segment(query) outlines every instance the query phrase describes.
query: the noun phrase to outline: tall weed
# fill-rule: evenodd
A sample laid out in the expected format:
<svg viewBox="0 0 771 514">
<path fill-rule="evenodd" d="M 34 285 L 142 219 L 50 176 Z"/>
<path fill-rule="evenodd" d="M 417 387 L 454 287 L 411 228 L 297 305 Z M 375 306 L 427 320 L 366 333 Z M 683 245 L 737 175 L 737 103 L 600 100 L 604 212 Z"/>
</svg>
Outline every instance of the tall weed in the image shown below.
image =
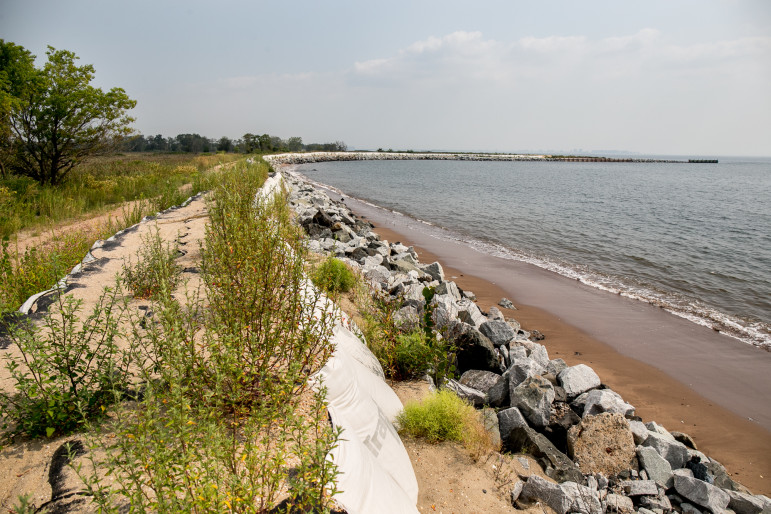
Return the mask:
<svg viewBox="0 0 771 514">
<path fill-rule="evenodd" d="M 126 307 L 120 300 L 118 288 L 106 288 L 89 316 L 80 322 L 81 301 L 59 295 L 53 311 L 44 320 L 42 327 L 29 322 L 22 322 L 10 327 L 10 336 L 21 353 L 21 357 L 8 357 L 6 366 L 15 385 L 16 393 L 0 392 L 0 414 L 3 429 L 11 428 L 12 432 L 35 436 L 43 435 L 50 437 L 72 431 L 80 427 L 90 418 L 103 412 L 107 406 L 115 401 L 128 382 L 130 361 L 127 353 L 120 350 L 117 342 L 120 336 L 119 325 Z"/>
</svg>

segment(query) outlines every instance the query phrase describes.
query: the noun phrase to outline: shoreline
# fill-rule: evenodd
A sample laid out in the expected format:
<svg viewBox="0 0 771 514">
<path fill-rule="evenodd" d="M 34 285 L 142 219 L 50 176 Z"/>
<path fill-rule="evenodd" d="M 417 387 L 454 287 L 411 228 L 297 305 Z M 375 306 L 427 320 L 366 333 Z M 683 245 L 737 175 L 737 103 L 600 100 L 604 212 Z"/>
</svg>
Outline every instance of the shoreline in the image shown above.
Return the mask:
<svg viewBox="0 0 771 514">
<path fill-rule="evenodd" d="M 656 308 L 590 288 L 532 265 L 482 254 L 457 242 L 448 242 L 427 235 L 417 228 L 399 225 L 385 216 L 381 217 L 374 207 L 345 196 L 346 203 L 353 212 L 376 224 L 375 232 L 385 239 L 414 246 L 422 262 L 440 261 L 449 279 L 456 281 L 461 288 L 473 291 L 477 296 L 479 305 L 484 309 L 496 304 L 504 296 L 514 301 L 517 310 L 501 309 L 507 317 L 515 318 L 528 330 L 536 329 L 546 335 L 544 343 L 554 358 L 561 357 L 570 365 L 585 363 L 595 369 L 605 383 L 637 408 L 637 413 L 646 421 L 656 421 L 670 430 L 683 431 L 694 437 L 699 448 L 723 464 L 734 478 L 757 494 L 771 494 L 771 432 L 756 422 L 751 421 L 697 392 L 686 384 L 644 360 L 625 354 L 628 348 L 618 348 L 598 338 L 581 324 L 524 301 L 519 282 L 523 276 L 511 272 L 512 268 L 522 268 L 531 275 L 528 280 L 542 283 L 545 277 L 569 283 L 581 293 L 640 309 L 677 320 L 696 328 L 703 328 Z M 751 352 L 750 357 L 758 355 L 771 357 L 768 353 L 716 333 Z M 663 353 L 654 340 L 641 349 L 649 353 Z M 766 407 L 765 395 L 760 395 L 752 405 Z M 697 365 L 710 360 L 710 355 L 698 355 Z M 695 376 L 699 375 L 698 365 L 693 369 L 693 362 L 686 362 Z M 340 199 L 340 194 L 324 189 L 333 199 Z M 612 318 L 613 314 L 594 312 L 600 318 Z M 597 305 L 586 305 L 585 310 L 592 311 Z"/>
</svg>

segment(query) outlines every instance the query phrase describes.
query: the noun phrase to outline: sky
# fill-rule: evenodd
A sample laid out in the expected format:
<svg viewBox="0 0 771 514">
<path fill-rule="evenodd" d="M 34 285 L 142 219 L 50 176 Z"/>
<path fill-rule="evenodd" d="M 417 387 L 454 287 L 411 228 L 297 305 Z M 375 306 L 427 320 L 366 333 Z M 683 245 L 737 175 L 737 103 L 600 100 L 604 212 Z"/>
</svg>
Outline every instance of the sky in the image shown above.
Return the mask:
<svg viewBox="0 0 771 514">
<path fill-rule="evenodd" d="M 771 3 L 767 0 L 543 0 L 526 2 L 517 0 L 306 1 L 94 0 L 0 0 L 0 38 L 26 47 L 44 64 L 47 46 L 74 51 L 82 64 L 92 64 L 96 71 L 94 85 L 106 89 L 121 86 L 136 103 L 134 128 L 145 135 L 197 133 L 213 138 L 267 133 L 285 138 L 299 136 L 306 142 L 345 141 L 349 148 L 517 152 L 623 151 L 645 154 L 771 156 Z"/>
</svg>

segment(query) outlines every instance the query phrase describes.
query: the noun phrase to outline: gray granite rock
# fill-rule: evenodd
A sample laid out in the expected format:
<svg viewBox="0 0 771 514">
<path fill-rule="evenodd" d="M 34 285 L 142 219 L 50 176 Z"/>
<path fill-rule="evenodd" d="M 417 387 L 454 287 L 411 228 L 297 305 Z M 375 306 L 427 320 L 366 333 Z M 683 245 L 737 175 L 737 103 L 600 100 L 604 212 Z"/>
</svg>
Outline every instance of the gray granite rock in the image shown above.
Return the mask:
<svg viewBox="0 0 771 514">
<path fill-rule="evenodd" d="M 518 361 L 524 359 L 528 359 L 527 352 L 526 348 L 518 344 L 514 343 L 509 343 L 509 352 L 510 358 L 512 365 Z"/>
<path fill-rule="evenodd" d="M 453 379 L 447 382 L 446 387 L 456 393 L 459 397 L 467 400 L 472 403 L 475 407 L 479 407 L 483 405 L 485 401 L 485 394 L 473 388 L 464 385 Z"/>
<path fill-rule="evenodd" d="M 672 512 L 672 505 L 668 497 L 660 490 L 658 496 L 642 496 L 639 500 L 641 506 L 655 512 Z"/>
<path fill-rule="evenodd" d="M 484 370 L 468 370 L 461 375 L 459 382 L 464 385 L 475 389 L 485 394 L 494 386 L 503 380 L 502 376 L 492 372 Z"/>
<path fill-rule="evenodd" d="M 557 359 L 552 359 L 546 367 L 546 371 L 553 374 L 553 375 L 558 376 L 561 371 L 567 368 L 567 365 L 563 359 L 559 358 Z"/>
<path fill-rule="evenodd" d="M 571 505 L 571 501 L 559 485 L 551 482 L 536 475 L 531 475 L 523 487 L 519 499 L 528 502 L 540 502 L 546 504 L 558 514 L 567 514 Z"/>
<path fill-rule="evenodd" d="M 428 274 L 434 280 L 441 282 L 445 279 L 443 268 L 439 262 L 436 262 L 429 264 L 422 267 L 422 271 Z"/>
<path fill-rule="evenodd" d="M 545 369 L 549 364 L 549 359 L 548 352 L 545 346 L 531 341 L 524 341 L 520 344 L 526 349 L 528 357 L 533 360 Z"/>
<path fill-rule="evenodd" d="M 674 488 L 679 494 L 690 501 L 708 509 L 714 513 L 721 513 L 729 504 L 731 499 L 728 493 L 719 488 L 697 479 L 678 475 L 675 475 L 674 482 Z"/>
<path fill-rule="evenodd" d="M 606 498 L 607 511 L 612 513 L 627 514 L 631 514 L 635 512 L 634 504 L 631 498 L 624 495 L 609 493 Z"/>
<path fill-rule="evenodd" d="M 761 497 L 742 492 L 729 490 L 724 490 L 730 497 L 728 508 L 732 510 L 737 514 L 759 514 L 763 511 L 766 504 Z"/>
<path fill-rule="evenodd" d="M 529 357 L 523 358 L 519 358 L 513 362 L 512 366 L 507 370 L 509 373 L 509 377 L 510 389 L 513 389 L 528 378 L 539 376 L 544 372 L 543 368 Z"/>
<path fill-rule="evenodd" d="M 597 492 L 583 485 L 580 485 L 574 482 L 568 481 L 560 484 L 560 487 L 565 495 L 570 500 L 569 512 L 573 513 L 592 514 L 602 514 L 603 510 Z"/>
<path fill-rule="evenodd" d="M 518 408 L 532 425 L 537 428 L 544 428 L 548 425 L 551 411 L 551 404 L 554 399 L 554 389 L 550 382 L 542 377 L 537 376 L 527 378 L 523 382 L 513 389 L 510 388 L 510 397 L 511 405 Z"/>
<path fill-rule="evenodd" d="M 446 294 L 452 296 L 456 301 L 460 301 L 462 298 L 460 291 L 455 282 L 450 281 L 446 281 L 440 283 L 435 289 L 436 294 L 444 295 Z"/>
<path fill-rule="evenodd" d="M 503 441 L 503 445 L 506 450 L 512 453 L 525 453 L 537 460 L 548 476 L 559 482 L 569 481 L 580 482 L 584 480 L 582 473 L 568 457 L 557 449 L 544 435 L 537 432 L 527 425 L 514 427 Z"/>
<path fill-rule="evenodd" d="M 505 323 L 505 318 L 501 312 L 497 307 L 493 306 L 489 308 L 488 318 L 491 320 L 504 321 Z"/>
<path fill-rule="evenodd" d="M 510 498 L 512 506 L 516 506 L 516 502 L 517 502 L 520 496 L 524 486 L 525 482 L 519 479 L 512 487 L 510 494 Z"/>
<path fill-rule="evenodd" d="M 659 454 L 654 448 L 643 446 L 638 446 L 637 453 L 638 460 L 641 466 L 648 474 L 649 478 L 666 489 L 672 487 L 673 483 L 673 475 L 670 463 Z"/>
<path fill-rule="evenodd" d="M 456 353 L 458 372 L 462 373 L 470 369 L 478 369 L 496 372 L 500 371 L 500 365 L 496 351 L 491 341 L 477 330 L 468 324 L 463 323 L 458 326 L 457 334 L 452 339 L 458 349 Z"/>
<path fill-rule="evenodd" d="M 496 320 L 492 320 L 481 324 L 479 330 L 487 337 L 491 340 L 496 347 L 508 343 L 515 338 L 516 332 L 504 321 Z"/>
<path fill-rule="evenodd" d="M 580 406 L 583 410 L 582 417 L 586 417 L 599 414 L 605 412 L 621 414 L 625 416 L 629 416 L 634 414 L 634 407 L 623 400 L 620 395 L 609 389 L 594 389 L 580 395 L 573 401 L 573 405 Z"/>
<path fill-rule="evenodd" d="M 677 470 L 683 467 L 688 459 L 688 452 L 686 447 L 681 443 L 674 440 L 674 438 L 668 437 L 657 432 L 650 432 L 648 438 L 641 444 L 646 447 L 650 447 L 654 449 L 665 459 L 669 462 L 673 470 Z"/>
<path fill-rule="evenodd" d="M 634 420 L 630 420 L 629 423 L 634 437 L 634 441 L 636 445 L 640 445 L 647 439 L 649 432 L 643 423 L 639 421 Z"/>
<path fill-rule="evenodd" d="M 644 495 L 651 496 L 657 496 L 659 491 L 656 483 L 651 480 L 627 480 L 619 483 L 619 484 L 628 496 L 640 496 Z"/>
<path fill-rule="evenodd" d="M 470 300 L 466 299 L 462 299 L 461 301 L 457 302 L 458 316 L 461 321 L 473 326 L 478 329 L 481 324 L 487 321 L 487 320 L 481 312 L 477 305 Z"/>
<path fill-rule="evenodd" d="M 558 382 L 564 389 L 569 398 L 574 398 L 583 393 L 601 386 L 601 380 L 594 370 L 585 364 L 578 364 L 578 365 L 565 368 L 557 376 Z"/>
<path fill-rule="evenodd" d="M 515 309 L 515 307 L 513 303 L 508 299 L 504 297 L 498 303 L 498 305 L 504 308 L 511 309 Z"/>
<path fill-rule="evenodd" d="M 505 442 L 509 437 L 510 434 L 514 429 L 528 426 L 526 421 L 519 409 L 515 407 L 512 407 L 507 409 L 501 410 L 497 413 L 499 430 L 501 440 Z"/>
</svg>

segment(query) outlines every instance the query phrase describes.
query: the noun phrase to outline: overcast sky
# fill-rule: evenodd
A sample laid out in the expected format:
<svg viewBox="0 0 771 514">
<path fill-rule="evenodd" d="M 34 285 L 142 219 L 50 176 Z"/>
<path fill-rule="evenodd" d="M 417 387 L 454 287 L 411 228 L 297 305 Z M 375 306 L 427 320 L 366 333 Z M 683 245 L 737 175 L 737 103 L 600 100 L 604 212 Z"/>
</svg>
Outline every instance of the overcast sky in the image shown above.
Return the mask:
<svg viewBox="0 0 771 514">
<path fill-rule="evenodd" d="M 96 66 L 96 85 L 105 88 L 121 86 L 137 101 L 135 129 L 143 133 L 170 136 L 185 132 L 237 138 L 247 132 L 302 137 L 305 142 L 345 141 L 351 148 L 378 148 L 477 151 L 522 151 L 621 150 L 652 154 L 705 155 L 771 155 L 771 0 L 517 1 L 392 0 L 388 2 L 317 0 L 298 1 L 100 0 L 0 0 L 0 37 L 28 48 L 43 64 L 47 45 L 76 52 L 82 63 Z"/>
</svg>

